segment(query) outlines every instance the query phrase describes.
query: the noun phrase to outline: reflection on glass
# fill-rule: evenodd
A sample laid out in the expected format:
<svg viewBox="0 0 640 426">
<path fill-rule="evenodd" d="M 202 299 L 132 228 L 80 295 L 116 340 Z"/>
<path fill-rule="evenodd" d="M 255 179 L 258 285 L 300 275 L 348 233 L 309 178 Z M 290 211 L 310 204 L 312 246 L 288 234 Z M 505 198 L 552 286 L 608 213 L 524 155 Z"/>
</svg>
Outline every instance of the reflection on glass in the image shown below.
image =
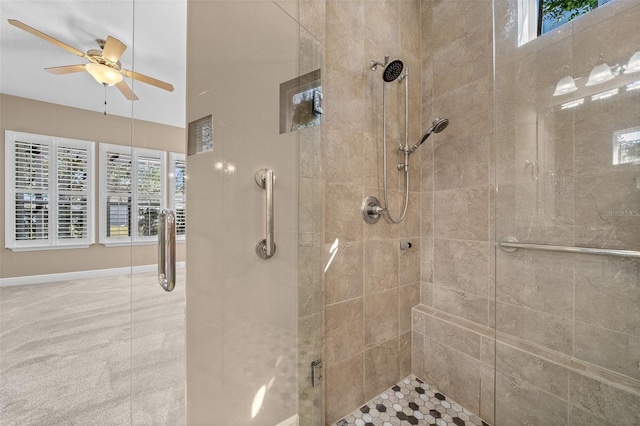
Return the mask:
<svg viewBox="0 0 640 426">
<path fill-rule="evenodd" d="M 630 164 L 636 164 L 640 163 L 640 127 L 622 130 L 614 132 L 613 139 L 613 165 Z"/>
</svg>

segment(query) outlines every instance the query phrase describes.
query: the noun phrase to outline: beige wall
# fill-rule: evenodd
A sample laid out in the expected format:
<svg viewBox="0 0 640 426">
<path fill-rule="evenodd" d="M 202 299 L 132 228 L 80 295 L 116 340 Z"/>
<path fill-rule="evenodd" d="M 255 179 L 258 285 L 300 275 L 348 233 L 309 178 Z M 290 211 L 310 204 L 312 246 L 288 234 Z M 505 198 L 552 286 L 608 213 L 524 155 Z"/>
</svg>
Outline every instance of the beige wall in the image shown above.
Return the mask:
<svg viewBox="0 0 640 426">
<path fill-rule="evenodd" d="M 422 133 L 421 113 L 420 42 L 420 2 L 404 0 L 380 1 L 361 0 L 351 1 L 327 0 L 326 62 L 324 78 L 325 106 L 323 129 L 323 163 L 325 206 L 324 254 L 326 263 L 330 257 L 330 247 L 338 240 L 338 251 L 325 274 L 325 315 L 326 423 L 337 420 L 410 373 L 410 308 L 419 302 L 419 270 L 421 225 L 420 212 L 422 193 L 420 151 L 411 157 L 409 207 L 405 221 L 396 226 L 382 219 L 375 225 L 365 225 L 360 213 L 360 206 L 365 196 L 373 195 L 382 200 L 382 69 L 373 72 L 368 68 L 371 60 L 383 60 L 384 55 L 402 59 L 410 71 L 410 141 L 417 141 Z M 388 108 L 389 200 L 393 215 L 397 217 L 401 211 L 404 188 L 404 178 L 397 169 L 399 141 L 404 142 L 404 84 L 388 83 Z M 413 248 L 404 252 L 399 249 L 400 240 L 412 241 Z"/>
<path fill-rule="evenodd" d="M 113 144 L 128 145 L 164 150 L 172 152 L 185 152 L 185 134 L 182 128 L 135 120 L 57 105 L 3 94 L 0 98 L 0 129 L 3 142 L 5 130 L 48 135 Z M 14 252 L 2 247 L 0 258 L 0 278 L 102 269 L 152 264 L 157 262 L 157 245 L 148 245 L 132 247 L 106 247 L 97 243 L 86 249 L 52 250 L 46 251 Z M 0 153 L 0 185 L 4 187 L 4 148 Z M 184 244 L 177 244 L 178 261 L 184 260 Z M 0 229 L 0 240 L 4 246 L 4 224 Z M 96 207 L 95 235 L 97 240 L 98 230 L 97 211 Z M 4 195 L 0 200 L 0 211 L 4 212 Z M 96 146 L 96 167 L 98 167 L 98 150 Z M 98 179 L 95 180 L 96 192 L 98 194 Z"/>
</svg>

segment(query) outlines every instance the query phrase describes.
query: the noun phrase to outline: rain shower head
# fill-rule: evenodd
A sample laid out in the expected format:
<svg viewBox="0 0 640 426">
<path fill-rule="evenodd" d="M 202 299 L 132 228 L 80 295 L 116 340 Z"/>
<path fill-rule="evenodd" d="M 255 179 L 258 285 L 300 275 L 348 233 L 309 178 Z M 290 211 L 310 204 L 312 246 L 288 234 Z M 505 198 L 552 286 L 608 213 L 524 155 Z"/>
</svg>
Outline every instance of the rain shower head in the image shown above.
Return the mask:
<svg viewBox="0 0 640 426">
<path fill-rule="evenodd" d="M 449 124 L 449 119 L 441 119 L 437 118 L 433 120 L 431 128 L 424 134 L 420 141 L 413 146 L 409 151 L 409 154 L 413 153 L 421 144 L 425 142 L 428 137 L 433 133 L 439 133 L 445 129 Z"/>
<path fill-rule="evenodd" d="M 388 63 L 385 67 L 383 73 L 383 80 L 386 82 L 391 82 L 397 79 L 401 74 L 404 67 L 403 63 L 399 58 Z"/>
</svg>

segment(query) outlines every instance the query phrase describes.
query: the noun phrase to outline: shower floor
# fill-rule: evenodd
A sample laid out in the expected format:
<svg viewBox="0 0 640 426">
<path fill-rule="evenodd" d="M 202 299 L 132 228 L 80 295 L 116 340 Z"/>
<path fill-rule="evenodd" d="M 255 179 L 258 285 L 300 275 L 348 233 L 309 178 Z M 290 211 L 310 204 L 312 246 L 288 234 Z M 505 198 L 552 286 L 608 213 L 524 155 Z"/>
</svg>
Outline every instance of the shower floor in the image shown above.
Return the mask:
<svg viewBox="0 0 640 426">
<path fill-rule="evenodd" d="M 411 375 L 334 424 L 338 426 L 403 426 L 420 425 L 455 426 L 489 426 L 484 421 L 463 407 L 423 382 L 414 375 Z"/>
</svg>

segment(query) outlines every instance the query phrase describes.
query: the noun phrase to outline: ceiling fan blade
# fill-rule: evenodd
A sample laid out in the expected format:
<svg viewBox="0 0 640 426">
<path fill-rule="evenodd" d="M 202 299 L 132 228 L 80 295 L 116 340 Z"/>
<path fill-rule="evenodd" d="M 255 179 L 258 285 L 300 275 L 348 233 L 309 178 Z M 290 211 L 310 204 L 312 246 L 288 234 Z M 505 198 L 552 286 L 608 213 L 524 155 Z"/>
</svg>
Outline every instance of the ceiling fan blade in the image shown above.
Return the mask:
<svg viewBox="0 0 640 426">
<path fill-rule="evenodd" d="M 139 99 L 133 92 L 129 86 L 123 81 L 118 82 L 120 83 L 116 83 L 116 86 L 120 91 L 128 100 L 132 100 L 134 101 Z"/>
<path fill-rule="evenodd" d="M 108 37 L 105 44 L 103 50 L 103 57 L 115 63 L 117 63 L 124 51 L 126 50 L 127 46 L 117 39 L 113 37 L 109 36 Z"/>
<path fill-rule="evenodd" d="M 68 74 L 73 73 L 85 71 L 85 67 L 84 63 L 79 65 L 73 65 L 54 67 L 45 68 L 45 70 L 53 74 L 60 75 Z"/>
<path fill-rule="evenodd" d="M 139 73 L 134 72 L 129 70 L 123 69 L 122 72 L 124 75 L 130 78 L 152 85 L 170 92 L 172 92 L 174 89 L 173 85 Z"/>
<path fill-rule="evenodd" d="M 12 19 L 8 19 L 9 23 L 40 38 L 66 50 L 76 55 L 81 57 L 85 57 L 85 53 L 58 40 L 25 24 L 20 21 Z"/>
</svg>

